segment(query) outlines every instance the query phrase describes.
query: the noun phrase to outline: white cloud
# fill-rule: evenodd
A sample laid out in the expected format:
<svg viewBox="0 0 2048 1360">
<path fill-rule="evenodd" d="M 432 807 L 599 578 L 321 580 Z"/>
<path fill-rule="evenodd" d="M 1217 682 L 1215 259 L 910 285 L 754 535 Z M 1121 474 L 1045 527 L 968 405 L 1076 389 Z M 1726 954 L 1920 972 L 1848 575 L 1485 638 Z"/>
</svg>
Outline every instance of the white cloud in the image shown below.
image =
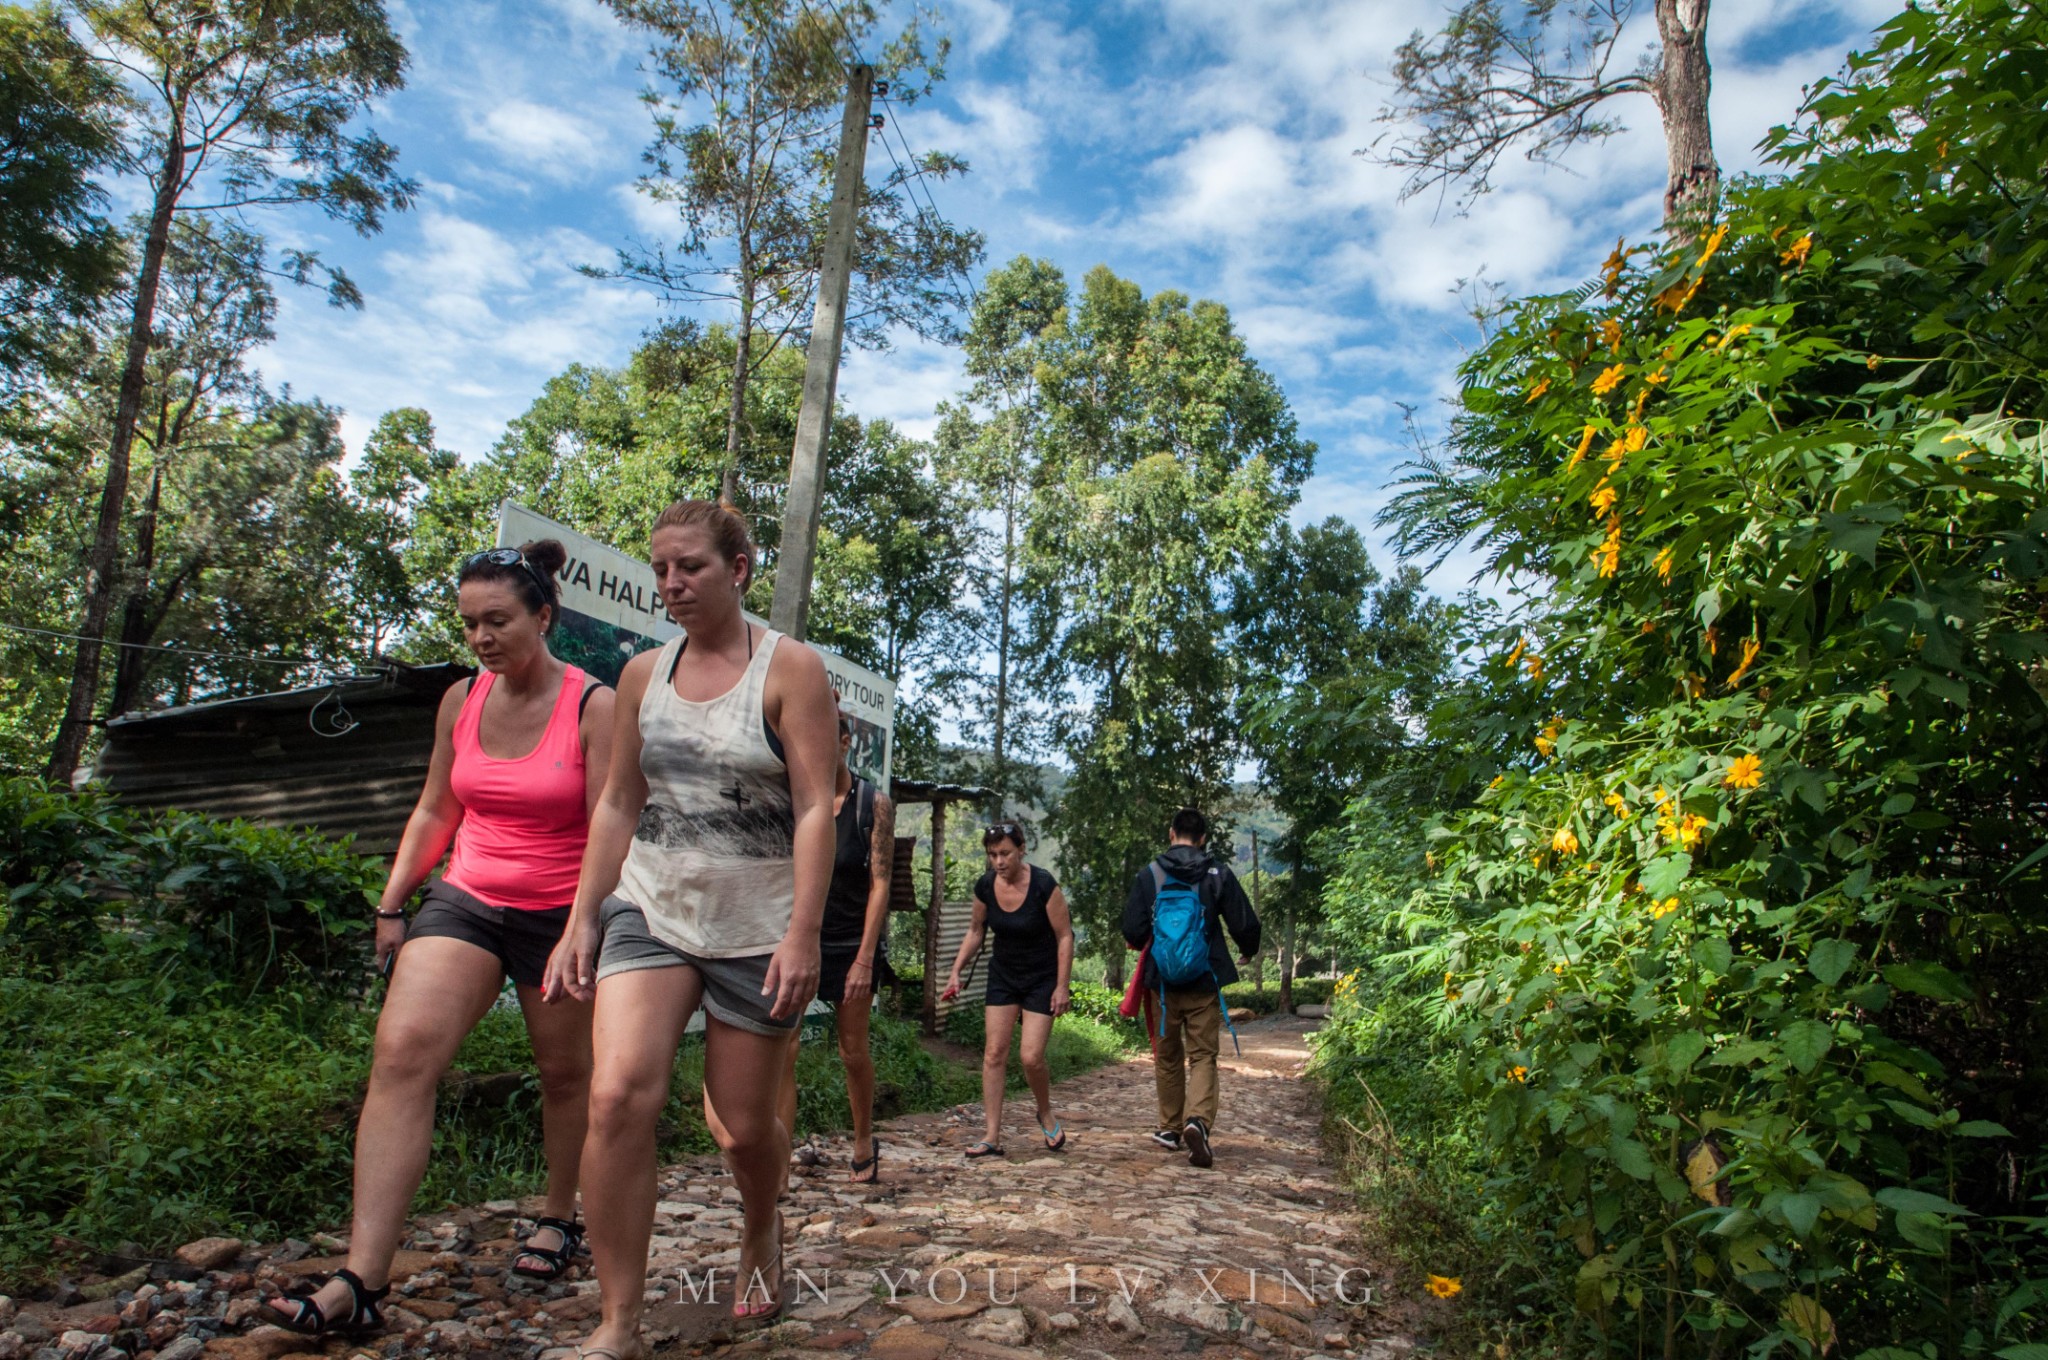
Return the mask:
<svg viewBox="0 0 2048 1360">
<path fill-rule="evenodd" d="M 593 125 L 571 111 L 513 97 L 472 113 L 466 123 L 470 137 L 511 159 L 512 164 L 494 167 L 502 172 L 566 182 L 577 181 L 616 157 L 610 140 Z"/>
</svg>

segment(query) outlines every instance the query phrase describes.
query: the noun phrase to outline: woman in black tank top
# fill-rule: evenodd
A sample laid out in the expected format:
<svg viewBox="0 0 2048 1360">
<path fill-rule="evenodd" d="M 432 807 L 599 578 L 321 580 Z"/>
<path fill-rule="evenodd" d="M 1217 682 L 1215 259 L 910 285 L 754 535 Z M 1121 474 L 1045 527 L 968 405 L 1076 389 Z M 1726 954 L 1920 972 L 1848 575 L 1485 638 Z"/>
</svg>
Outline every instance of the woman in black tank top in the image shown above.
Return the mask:
<svg viewBox="0 0 2048 1360">
<path fill-rule="evenodd" d="M 1044 1056 L 1054 1018 L 1068 1009 L 1074 938 L 1065 898 L 1052 874 L 1025 861 L 1022 826 L 1012 821 L 992 825 L 983 836 L 991 870 L 976 884 L 974 914 L 942 996 L 950 1000 L 962 991 L 962 972 L 990 933 L 994 936 L 985 1000 L 985 1043 L 983 1073 L 985 1129 L 984 1138 L 966 1151 L 969 1158 L 1002 1155 L 1001 1119 L 1012 1033 L 1022 1026 L 1021 1065 L 1035 1100 L 1039 1127 L 1049 1150 L 1064 1147 L 1066 1133 L 1051 1111 L 1049 1069 Z"/>
</svg>

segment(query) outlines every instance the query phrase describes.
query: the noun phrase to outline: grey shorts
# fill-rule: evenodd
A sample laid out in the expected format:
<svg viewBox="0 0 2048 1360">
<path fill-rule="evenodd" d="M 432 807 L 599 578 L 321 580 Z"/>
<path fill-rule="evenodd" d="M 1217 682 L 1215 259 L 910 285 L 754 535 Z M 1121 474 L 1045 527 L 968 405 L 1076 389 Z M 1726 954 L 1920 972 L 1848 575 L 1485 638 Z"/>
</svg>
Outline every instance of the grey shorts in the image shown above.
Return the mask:
<svg viewBox="0 0 2048 1360">
<path fill-rule="evenodd" d="M 691 967 L 701 976 L 703 989 L 702 1004 L 709 1015 L 733 1027 L 764 1035 L 786 1034 L 801 1024 L 801 1011 L 785 1020 L 770 1017 L 774 997 L 760 992 L 773 954 L 726 958 L 705 958 L 673 947 L 652 935 L 642 909 L 614 895 L 603 902 L 600 917 L 600 951 L 596 976 L 599 981 L 616 974 L 652 968 Z"/>
</svg>

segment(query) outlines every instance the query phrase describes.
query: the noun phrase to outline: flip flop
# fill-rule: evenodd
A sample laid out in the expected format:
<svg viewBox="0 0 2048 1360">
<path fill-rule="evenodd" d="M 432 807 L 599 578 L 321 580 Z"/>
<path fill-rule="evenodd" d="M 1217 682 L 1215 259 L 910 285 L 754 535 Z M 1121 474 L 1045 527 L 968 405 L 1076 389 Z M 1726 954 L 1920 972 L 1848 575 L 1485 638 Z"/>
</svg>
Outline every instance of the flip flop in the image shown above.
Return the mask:
<svg viewBox="0 0 2048 1360">
<path fill-rule="evenodd" d="M 1006 1155 L 1001 1145 L 992 1143 L 985 1139 L 979 1141 L 968 1148 L 964 1155 L 970 1159 L 975 1159 L 989 1157 L 1001 1157 Z"/>
<path fill-rule="evenodd" d="M 864 1160 L 854 1160 L 851 1165 L 852 1176 L 851 1184 L 876 1184 L 879 1180 L 879 1171 L 880 1143 L 878 1138 L 871 1137 L 871 1156 Z"/>
<path fill-rule="evenodd" d="M 1042 1135 L 1045 1137 L 1047 1150 L 1057 1151 L 1064 1147 L 1066 1140 L 1066 1135 L 1060 1120 L 1056 1119 L 1052 1131 L 1047 1131 L 1044 1126 L 1040 1125 Z"/>
</svg>

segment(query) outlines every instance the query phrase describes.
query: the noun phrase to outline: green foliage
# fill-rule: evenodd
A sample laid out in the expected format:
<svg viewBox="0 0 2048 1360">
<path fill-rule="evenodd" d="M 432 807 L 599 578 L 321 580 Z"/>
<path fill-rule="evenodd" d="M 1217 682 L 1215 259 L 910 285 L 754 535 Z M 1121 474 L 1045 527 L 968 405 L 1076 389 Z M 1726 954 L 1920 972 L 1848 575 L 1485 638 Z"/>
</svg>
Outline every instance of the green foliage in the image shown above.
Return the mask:
<svg viewBox="0 0 2048 1360">
<path fill-rule="evenodd" d="M 1047 1046 L 1047 1061 L 1053 1083 L 1135 1053 L 1147 1050 L 1141 1022 L 1119 1016 L 1120 994 L 1104 986 L 1075 979 L 1070 982 L 1071 1009 L 1055 1020 Z M 946 1018 L 943 1031 L 946 1039 L 978 1051 L 985 1045 L 985 1016 L 983 1007 L 970 1005 L 954 1009 Z M 1017 1041 L 1013 1038 L 1006 1088 L 1014 1092 L 1025 1088 Z"/>
<path fill-rule="evenodd" d="M 9 895 L 0 937 L 23 963 L 46 975 L 60 975 L 111 950 L 142 955 L 193 994 L 216 982 L 244 990 L 274 987 L 291 979 L 329 988 L 353 985 L 365 975 L 370 922 L 364 907 L 374 902 L 384 877 L 382 864 L 317 836 L 182 813 L 128 811 L 102 792 L 59 793 L 27 778 L 0 780 L 0 883 Z"/>
<path fill-rule="evenodd" d="M 1509 1289 L 1533 1292 L 1565 1353 L 2024 1356 L 2046 1327 L 2048 1018 L 2037 982 L 2048 962 L 2044 882 L 2048 534 L 2038 259 L 2048 252 L 2038 151 L 2048 137 L 2048 18 L 1989 0 L 1903 13 L 1844 78 L 1814 91 L 1804 124 L 1773 137 L 1786 177 L 1737 188 L 1715 233 L 1682 247 L 1617 249 L 1602 288 L 1524 302 L 1468 365 L 1450 460 L 1425 463 L 1394 510 L 1411 546 L 1442 546 L 1469 532 L 1539 595 L 1471 640 L 1488 658 L 1430 714 L 1430 733 L 1459 756 L 1447 777 L 1455 806 L 1428 826 L 1428 859 L 1400 827 L 1417 802 L 1361 802 L 1330 906 L 1359 941 L 1390 949 L 1330 1027 L 1318 1060 L 1334 1092 L 1362 1075 L 1399 1136 L 1426 1149 L 1405 1163 L 1472 1215 L 1444 1244 L 1493 1255 Z"/>
</svg>

